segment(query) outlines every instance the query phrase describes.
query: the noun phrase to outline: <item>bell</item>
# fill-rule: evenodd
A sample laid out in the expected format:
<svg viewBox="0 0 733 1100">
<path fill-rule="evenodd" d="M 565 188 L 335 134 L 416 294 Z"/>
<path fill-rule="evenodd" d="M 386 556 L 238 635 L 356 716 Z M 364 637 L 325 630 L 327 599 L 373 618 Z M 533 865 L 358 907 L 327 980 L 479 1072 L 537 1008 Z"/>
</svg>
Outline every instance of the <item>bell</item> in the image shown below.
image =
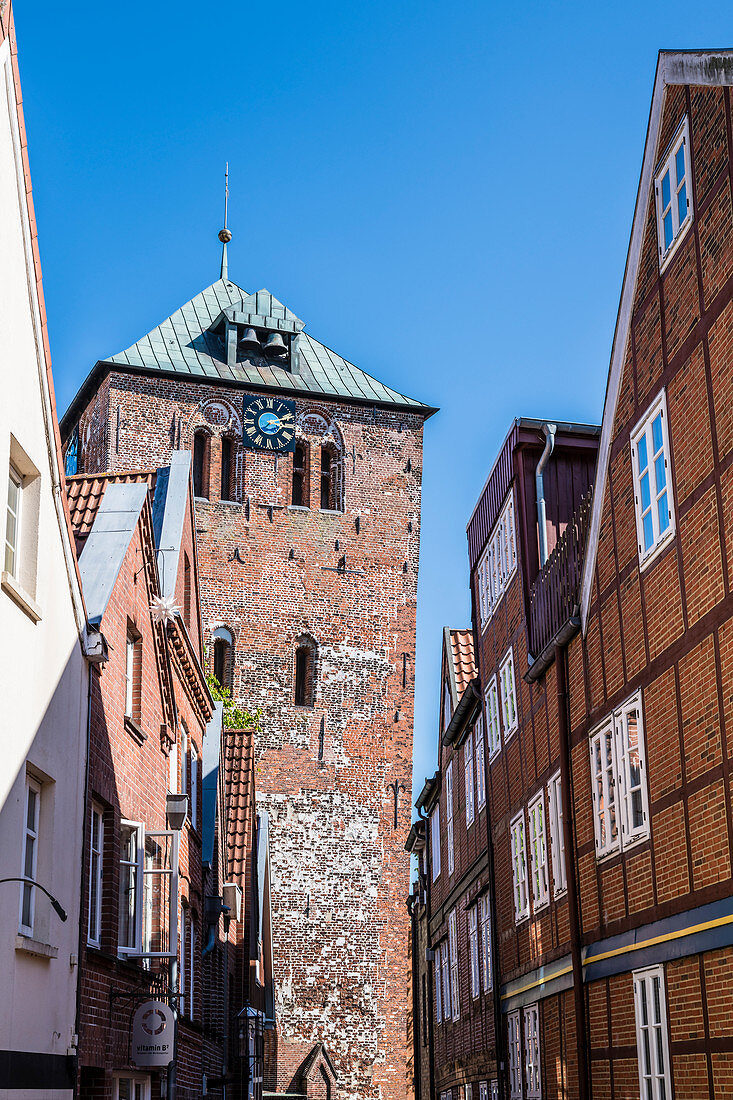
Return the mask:
<svg viewBox="0 0 733 1100">
<path fill-rule="evenodd" d="M 249 327 L 245 329 L 243 338 L 240 342 L 240 346 L 243 351 L 250 352 L 258 354 L 262 354 L 262 348 L 256 332 L 253 328 Z"/>
<path fill-rule="evenodd" d="M 280 333 L 270 333 L 264 347 L 264 355 L 268 357 L 281 357 L 287 354 L 287 348 Z"/>
</svg>

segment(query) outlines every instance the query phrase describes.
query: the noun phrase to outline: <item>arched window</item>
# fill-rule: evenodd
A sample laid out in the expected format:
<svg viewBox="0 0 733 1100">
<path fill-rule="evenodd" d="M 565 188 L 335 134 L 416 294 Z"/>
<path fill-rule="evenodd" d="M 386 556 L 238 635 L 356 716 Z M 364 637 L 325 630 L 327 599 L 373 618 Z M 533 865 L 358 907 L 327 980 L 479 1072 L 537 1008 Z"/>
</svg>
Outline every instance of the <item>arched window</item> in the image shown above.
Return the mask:
<svg viewBox="0 0 733 1100">
<path fill-rule="evenodd" d="M 320 508 L 324 510 L 341 511 L 343 507 L 341 477 L 342 467 L 341 454 L 335 444 L 329 443 L 321 446 L 320 499 Z"/>
<path fill-rule="evenodd" d="M 317 646 L 313 638 L 309 636 L 301 636 L 296 642 L 294 669 L 295 677 L 294 701 L 296 706 L 313 707 L 315 702 L 316 673 L 317 657 Z"/>
<path fill-rule="evenodd" d="M 220 685 L 230 690 L 232 689 L 233 673 L 233 634 L 225 627 L 219 627 L 213 631 L 212 637 L 213 641 L 213 673 Z"/>
<path fill-rule="evenodd" d="M 309 472 L 308 465 L 309 449 L 306 443 L 297 442 L 293 455 L 292 492 L 291 504 L 295 506 L 309 506 Z"/>
<path fill-rule="evenodd" d="M 194 434 L 193 445 L 193 474 L 194 496 L 200 498 L 209 499 L 209 468 L 210 440 L 207 432 L 200 430 Z"/>
<path fill-rule="evenodd" d="M 220 498 L 224 501 L 229 501 L 234 500 L 234 440 L 228 436 L 224 436 L 221 440 L 221 475 Z"/>
</svg>

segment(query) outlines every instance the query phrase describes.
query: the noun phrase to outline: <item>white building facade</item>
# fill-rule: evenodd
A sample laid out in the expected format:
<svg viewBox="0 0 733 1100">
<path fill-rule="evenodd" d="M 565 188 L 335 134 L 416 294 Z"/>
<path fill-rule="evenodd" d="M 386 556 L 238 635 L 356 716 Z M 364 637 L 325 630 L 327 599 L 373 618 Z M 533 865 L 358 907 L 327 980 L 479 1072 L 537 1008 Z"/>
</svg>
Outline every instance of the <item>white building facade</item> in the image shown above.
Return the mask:
<svg viewBox="0 0 733 1100">
<path fill-rule="evenodd" d="M 0 20 L 0 498 L 3 545 L 0 566 L 0 971 L 0 1099 L 71 1097 L 74 1079 L 80 896 L 87 732 L 88 638 L 71 537 L 62 501 L 60 460 L 50 368 L 44 337 L 45 321 L 15 56 L 11 8 L 6 7 Z M 67 915 L 64 921 L 42 886 Z"/>
</svg>

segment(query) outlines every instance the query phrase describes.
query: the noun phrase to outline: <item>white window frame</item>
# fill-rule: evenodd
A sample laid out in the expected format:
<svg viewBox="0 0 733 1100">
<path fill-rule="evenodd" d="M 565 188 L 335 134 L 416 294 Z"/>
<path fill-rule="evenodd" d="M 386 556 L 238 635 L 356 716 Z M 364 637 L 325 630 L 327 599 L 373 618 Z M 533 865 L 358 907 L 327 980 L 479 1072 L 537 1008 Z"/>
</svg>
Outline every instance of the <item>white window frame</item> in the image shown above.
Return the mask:
<svg viewBox="0 0 733 1100">
<path fill-rule="evenodd" d="M 471 994 L 473 999 L 477 999 L 480 995 L 481 990 L 479 952 L 479 933 L 478 904 L 474 904 L 468 910 L 470 971 L 471 977 Z"/>
<path fill-rule="evenodd" d="M 113 1078 L 113 1100 L 120 1100 L 120 1095 L 119 1084 L 121 1080 L 127 1080 L 134 1086 L 129 1095 L 129 1100 L 150 1100 L 151 1092 L 151 1081 L 149 1075 L 143 1075 L 130 1072 L 117 1073 Z M 141 1091 L 137 1093 L 137 1086 L 142 1086 Z"/>
<path fill-rule="evenodd" d="M 442 979 L 443 1020 L 448 1021 L 451 1017 L 451 1003 L 448 938 L 445 938 L 440 945 Z"/>
<path fill-rule="evenodd" d="M 691 171 L 692 166 L 691 147 L 689 136 L 689 119 L 685 116 L 661 164 L 655 174 L 654 183 L 660 272 L 664 270 L 686 234 L 692 222 L 694 213 Z M 664 218 L 666 211 L 671 215 L 672 237 L 669 245 L 665 245 Z M 682 182 L 678 179 L 676 164 L 677 152 L 683 150 L 685 169 Z M 663 180 L 668 171 L 670 180 L 670 203 L 664 206 L 663 189 Z M 679 193 L 683 184 L 685 188 L 686 206 L 684 217 L 680 218 L 679 205 Z"/>
<path fill-rule="evenodd" d="M 179 781 L 178 774 L 178 741 L 171 743 L 169 754 L 169 780 L 168 789 L 170 793 L 175 794 L 183 793 L 178 790 Z"/>
<path fill-rule="evenodd" d="M 513 491 L 511 488 L 493 528 L 487 545 L 477 567 L 477 580 L 479 615 L 482 632 L 487 626 L 516 571 L 517 563 Z"/>
<path fill-rule="evenodd" d="M 548 780 L 547 789 L 551 861 L 553 881 L 553 895 L 556 899 L 567 891 L 567 885 L 563 824 L 562 793 L 561 775 L 559 770 Z"/>
<path fill-rule="evenodd" d="M 509 1094 L 510 1100 L 522 1100 L 522 1061 L 520 1009 L 507 1014 L 507 1042 L 508 1064 Z"/>
<path fill-rule="evenodd" d="M 460 1016 L 459 991 L 458 955 L 457 946 L 457 923 L 456 908 L 449 913 L 448 928 L 448 937 L 450 968 L 451 1010 L 451 1017 L 454 1022 L 458 1021 Z"/>
<path fill-rule="evenodd" d="M 473 730 L 474 742 L 475 772 L 476 778 L 476 809 L 477 815 L 485 805 L 486 799 L 485 771 L 484 726 L 483 713 L 479 713 Z"/>
<path fill-rule="evenodd" d="M 192 740 L 190 746 L 190 774 L 191 796 L 191 809 L 190 814 L 191 826 L 196 831 L 198 827 L 198 752 Z"/>
<path fill-rule="evenodd" d="M 189 917 L 189 941 L 188 950 L 189 978 L 187 991 L 188 1009 L 188 1013 L 189 1019 L 194 1020 L 195 996 L 195 969 L 196 947 L 196 931 L 193 911 L 190 907 L 188 911 Z"/>
<path fill-rule="evenodd" d="M 542 1093 L 541 1086 L 541 1060 L 539 1014 L 538 1003 L 533 1003 L 525 1007 L 523 1011 L 524 1053 L 524 1064 L 526 1088 L 526 1100 L 541 1100 Z"/>
<path fill-rule="evenodd" d="M 504 737 L 505 743 L 518 728 L 518 713 L 515 678 L 513 654 L 513 647 L 510 647 L 501 664 L 499 675 L 501 693 L 502 715 L 504 727 Z"/>
<path fill-rule="evenodd" d="M 489 1100 L 488 1082 L 484 1081 L 479 1083 L 479 1100 Z"/>
<path fill-rule="evenodd" d="M 19 562 L 22 546 L 22 514 L 24 477 L 11 461 L 9 465 L 6 505 L 6 515 L 4 549 L 3 570 L 17 580 L 19 569 Z M 11 507 L 11 485 L 16 491 L 16 508 Z M 10 539 L 11 517 L 14 522 L 14 537 Z"/>
<path fill-rule="evenodd" d="M 663 965 L 632 971 L 634 996 L 637 1050 L 640 1092 L 641 1097 L 647 1097 L 650 1084 L 652 1100 L 662 1100 L 662 1095 L 668 1100 L 672 1097 L 670 1070 L 671 1061 L 666 1006 L 665 976 Z M 655 1005 L 655 982 L 657 993 L 657 1004 Z M 663 1064 L 660 1065 L 660 1047 Z M 663 1089 L 659 1086 L 663 1081 Z"/>
<path fill-rule="evenodd" d="M 493 985 L 491 950 L 491 920 L 489 895 L 485 892 L 479 900 L 479 916 L 480 938 L 483 978 L 483 989 L 486 993 L 491 990 Z"/>
<path fill-rule="evenodd" d="M 637 543 L 640 566 L 642 570 L 650 564 L 675 535 L 676 528 L 666 394 L 663 388 L 633 429 L 630 439 L 632 456 Z M 659 502 L 665 492 L 669 522 L 665 530 L 661 530 L 659 519 Z M 649 486 L 650 508 L 642 509 L 641 475 L 648 478 Z M 653 424 L 657 417 L 661 416 L 662 447 L 655 450 L 653 435 Z M 652 541 L 649 546 L 645 546 L 644 517 L 649 512 L 652 525 Z M 665 483 L 660 490 L 657 479 L 656 464 L 659 458 L 664 460 Z M 647 463 L 642 472 L 640 468 L 639 445 L 643 438 L 645 442 Z"/>
<path fill-rule="evenodd" d="M 129 866 L 135 870 L 135 909 L 134 942 L 131 946 L 119 944 L 119 914 L 117 935 L 118 941 L 117 953 L 121 958 L 133 956 L 145 959 L 156 958 L 175 958 L 178 950 L 178 902 L 179 830 L 146 830 L 143 823 L 122 818 L 120 825 L 131 829 L 137 833 L 136 856 L 134 861 L 123 860 L 120 852 L 119 864 Z M 147 888 L 148 882 L 152 882 L 154 874 L 171 878 L 168 888 L 168 951 L 157 951 L 146 950 L 145 938 L 148 930 L 147 920 L 150 910 L 148 902 L 152 892 Z M 146 866 L 146 839 L 148 838 L 169 837 L 171 845 L 170 852 L 170 868 L 154 869 Z"/>
<path fill-rule="evenodd" d="M 41 784 L 31 774 L 26 774 L 23 825 L 23 836 L 21 858 L 21 876 L 35 881 L 37 877 L 38 849 L 40 837 L 40 819 L 42 792 Z M 35 924 L 35 886 L 27 882 L 22 882 L 20 890 L 19 921 L 19 932 L 32 938 Z M 28 819 L 29 815 L 30 791 L 35 795 L 35 811 L 32 824 Z M 30 922 L 24 922 L 24 909 L 26 896 L 29 902 Z"/>
<path fill-rule="evenodd" d="M 514 907 L 515 913 L 515 923 L 518 924 L 529 917 L 529 896 L 527 876 L 527 867 L 524 810 L 522 810 L 510 821 L 510 855 L 512 871 Z"/>
<path fill-rule="evenodd" d="M 546 907 L 549 903 L 549 890 L 544 795 L 542 788 L 537 796 L 528 804 L 529 840 L 533 903 L 535 913 Z"/>
<path fill-rule="evenodd" d="M 592 731 L 589 739 L 595 844 L 598 859 L 621 850 L 626 850 L 649 839 L 650 831 L 642 698 L 641 691 L 637 691 Z M 634 784 L 628 740 L 629 718 L 634 711 L 637 718 L 637 742 L 639 781 Z M 642 824 L 634 828 L 632 818 L 635 792 L 641 805 Z"/>
<path fill-rule="evenodd" d="M 131 635 L 129 627 L 126 638 L 125 688 L 125 717 L 132 719 L 134 706 L 134 677 L 135 651 L 136 639 Z"/>
<path fill-rule="evenodd" d="M 441 958 L 440 945 L 434 950 L 434 970 L 436 1021 L 439 1025 L 442 1021 L 442 981 Z"/>
<path fill-rule="evenodd" d="M 641 690 L 621 704 L 614 713 L 615 757 L 618 771 L 617 782 L 617 805 L 619 810 L 621 829 L 621 845 L 624 850 L 647 839 L 650 833 L 650 818 L 648 802 L 648 790 Z M 637 726 L 636 731 L 639 777 L 634 781 L 628 735 L 630 715 L 636 713 Z M 643 820 L 640 825 L 634 825 L 633 819 L 634 793 L 637 793 Z"/>
<path fill-rule="evenodd" d="M 430 814 L 431 861 L 431 866 L 432 881 L 435 882 L 440 875 L 441 867 L 441 849 L 440 826 L 440 806 L 438 801 Z"/>
<path fill-rule="evenodd" d="M 463 748 L 464 756 L 465 811 L 467 828 L 471 827 L 474 821 L 475 815 L 474 770 L 474 763 L 473 732 L 469 731 Z"/>
<path fill-rule="evenodd" d="M 87 944 L 98 948 L 101 944 L 102 900 L 104 865 L 104 810 L 98 803 L 92 802 L 91 809 L 90 832 L 89 883 L 87 934 Z"/>
<path fill-rule="evenodd" d="M 499 1095 L 498 1084 L 498 1080 L 493 1078 L 490 1082 L 490 1100 L 498 1100 Z"/>
<path fill-rule="evenodd" d="M 454 834 L 453 807 L 453 762 L 452 758 L 448 763 L 445 774 L 446 780 L 446 807 L 447 841 L 448 871 L 449 877 L 454 873 L 455 865 Z"/>
<path fill-rule="evenodd" d="M 491 679 L 486 689 L 484 698 L 486 711 L 487 739 L 490 762 L 501 751 L 501 734 L 499 713 L 498 687 L 496 674 Z"/>
</svg>

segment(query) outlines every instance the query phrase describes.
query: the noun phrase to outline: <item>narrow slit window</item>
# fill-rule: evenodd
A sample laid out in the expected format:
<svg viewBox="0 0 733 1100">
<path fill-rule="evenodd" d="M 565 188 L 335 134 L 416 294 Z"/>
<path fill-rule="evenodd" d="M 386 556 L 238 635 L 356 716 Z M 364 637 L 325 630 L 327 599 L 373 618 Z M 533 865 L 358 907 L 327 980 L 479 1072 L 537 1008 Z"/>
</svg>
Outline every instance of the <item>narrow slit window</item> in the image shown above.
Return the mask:
<svg viewBox="0 0 733 1100">
<path fill-rule="evenodd" d="M 88 919 L 88 944 L 99 947 L 101 940 L 101 927 L 103 872 L 103 855 L 104 829 L 103 812 L 101 807 L 93 803 L 91 811 L 89 880 Z"/>
<path fill-rule="evenodd" d="M 224 501 L 230 501 L 234 500 L 233 487 L 233 454 L 234 442 L 231 437 L 223 437 L 221 441 L 221 475 L 220 498 Z"/>
<path fill-rule="evenodd" d="M 298 442 L 293 453 L 292 489 L 291 502 L 293 506 L 304 507 L 309 507 L 308 460 L 308 449 L 304 443 Z"/>
<path fill-rule="evenodd" d="M 333 489 L 334 487 L 334 478 L 333 457 L 330 448 L 324 447 L 321 450 L 321 509 L 331 510 L 335 510 L 335 505 Z"/>
<path fill-rule="evenodd" d="M 28 775 L 26 779 L 24 833 L 22 863 L 22 874 L 24 879 L 36 880 L 41 793 L 40 784 Z M 20 916 L 20 932 L 33 935 L 35 910 L 35 888 L 32 882 L 25 881 L 21 889 Z"/>
<path fill-rule="evenodd" d="M 18 561 L 20 541 L 21 506 L 23 478 L 11 463 L 9 469 L 7 499 L 4 568 L 7 573 L 17 578 L 18 572 Z"/>
<path fill-rule="evenodd" d="M 313 707 L 315 703 L 315 689 L 317 649 L 314 641 L 309 638 L 300 639 L 296 645 L 294 663 L 295 682 L 294 701 L 296 706 L 307 707 Z"/>
<path fill-rule="evenodd" d="M 193 447 L 193 475 L 194 497 L 208 499 L 209 493 L 209 452 L 210 448 L 208 432 L 198 431 L 194 434 Z"/>
</svg>

